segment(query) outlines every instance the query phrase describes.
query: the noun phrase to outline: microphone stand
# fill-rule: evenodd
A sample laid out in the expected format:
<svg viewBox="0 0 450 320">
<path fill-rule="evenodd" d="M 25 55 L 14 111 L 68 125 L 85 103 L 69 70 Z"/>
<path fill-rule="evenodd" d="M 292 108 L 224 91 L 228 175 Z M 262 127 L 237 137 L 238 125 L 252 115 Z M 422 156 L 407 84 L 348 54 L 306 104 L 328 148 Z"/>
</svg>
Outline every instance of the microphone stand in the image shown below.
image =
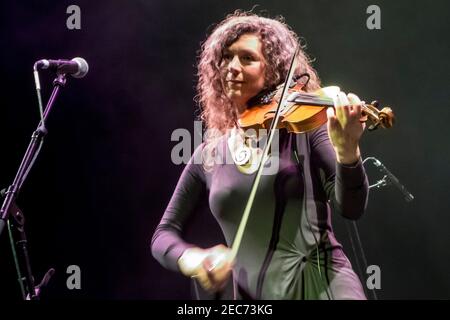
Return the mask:
<svg viewBox="0 0 450 320">
<path fill-rule="evenodd" d="M 388 170 L 384 166 L 379 160 L 373 157 L 369 157 L 363 160 L 363 166 L 370 159 L 380 171 L 385 175 L 379 180 L 375 183 L 369 186 L 369 190 L 373 188 L 377 188 L 378 189 L 391 184 L 395 184 L 402 192 L 405 196 L 405 200 L 408 202 L 413 200 L 414 196 L 409 193 L 404 186 L 401 185 L 396 177 Z M 360 264 L 359 259 L 361 257 L 363 266 L 367 272 L 368 263 L 362 245 L 356 221 L 351 221 L 346 224 L 350 237 L 349 237 L 355 258 L 356 264 L 360 273 L 361 277 L 364 279 Z M 371 290 L 373 299 L 378 300 L 375 288 Z M 359 249 L 359 258 L 356 251 L 357 247 Z M 354 234 L 355 239 L 354 240 L 352 234 Z"/>
<path fill-rule="evenodd" d="M 47 132 L 45 127 L 45 123 L 52 108 L 57 95 L 61 87 L 65 86 L 66 80 L 66 74 L 59 73 L 53 82 L 53 91 L 50 97 L 41 120 L 37 128 L 33 133 L 29 144 L 12 184 L 10 185 L 5 193 L 5 197 L 0 212 L 0 237 L 11 213 L 15 221 L 12 225 L 18 233 L 20 240 L 16 242 L 21 252 L 21 257 L 23 258 L 25 266 L 25 282 L 27 286 L 28 295 L 22 294 L 24 299 L 28 299 L 35 300 L 39 299 L 39 286 L 35 287 L 34 279 L 31 268 L 27 245 L 28 244 L 24 227 L 25 220 L 21 211 L 15 206 L 15 202 L 26 177 L 29 171 L 34 163 Z M 54 270 L 50 269 L 46 274 L 41 285 L 45 285 Z M 23 281 L 20 275 L 20 265 L 17 269 L 19 281 Z M 12 239 L 12 233 L 10 235 Z"/>
</svg>

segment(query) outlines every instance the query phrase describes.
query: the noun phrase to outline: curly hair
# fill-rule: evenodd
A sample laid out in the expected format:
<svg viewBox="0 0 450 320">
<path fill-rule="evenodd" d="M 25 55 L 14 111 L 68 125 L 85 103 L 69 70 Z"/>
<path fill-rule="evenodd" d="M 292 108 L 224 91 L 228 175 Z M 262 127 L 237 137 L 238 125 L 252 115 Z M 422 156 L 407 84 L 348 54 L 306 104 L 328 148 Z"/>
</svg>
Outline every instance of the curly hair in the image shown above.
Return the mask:
<svg viewBox="0 0 450 320">
<path fill-rule="evenodd" d="M 205 123 L 207 131 L 207 142 L 224 134 L 229 129 L 237 127 L 238 113 L 237 109 L 228 98 L 225 91 L 220 67 L 224 50 L 236 41 L 244 34 L 256 34 L 261 41 L 263 54 L 266 62 L 265 85 L 266 89 L 274 88 L 285 80 L 289 69 L 290 63 L 299 39 L 295 32 L 284 22 L 282 16 L 275 19 L 266 18 L 253 13 L 238 10 L 228 16 L 216 26 L 201 47 L 197 74 L 198 78 L 196 99 L 201 109 L 201 118 Z M 311 65 L 311 62 L 301 46 L 297 56 L 297 68 L 294 75 L 300 75 L 306 73 L 310 74 L 310 80 L 304 88 L 305 91 L 312 91 L 320 88 L 320 81 L 316 72 Z"/>
</svg>

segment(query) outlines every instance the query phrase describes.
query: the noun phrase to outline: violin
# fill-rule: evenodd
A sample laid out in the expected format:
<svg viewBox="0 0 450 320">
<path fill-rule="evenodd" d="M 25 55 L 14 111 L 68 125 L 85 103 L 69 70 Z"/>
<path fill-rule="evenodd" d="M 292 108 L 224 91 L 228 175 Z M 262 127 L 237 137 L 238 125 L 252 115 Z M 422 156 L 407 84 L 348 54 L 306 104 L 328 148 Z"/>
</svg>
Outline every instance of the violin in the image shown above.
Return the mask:
<svg viewBox="0 0 450 320">
<path fill-rule="evenodd" d="M 326 108 L 335 106 L 332 97 L 337 95 L 340 91 L 340 87 L 334 86 L 325 87 L 311 93 L 301 91 L 305 84 L 298 84 L 294 82 L 288 90 L 289 95 L 284 106 L 280 109 L 280 117 L 277 128 L 286 128 L 289 132 L 302 133 L 315 129 L 323 124 L 327 122 Z M 238 120 L 240 126 L 245 129 L 269 129 L 271 123 L 276 112 L 278 102 L 277 97 L 280 86 L 275 90 L 261 93 L 249 102 L 250 107 L 243 112 Z M 395 117 L 391 108 L 385 107 L 381 110 L 378 109 L 378 102 L 374 101 L 370 104 L 362 103 L 362 116 L 359 122 L 369 122 L 368 130 L 372 131 L 379 127 L 386 128 L 391 128 L 394 123 Z"/>
</svg>

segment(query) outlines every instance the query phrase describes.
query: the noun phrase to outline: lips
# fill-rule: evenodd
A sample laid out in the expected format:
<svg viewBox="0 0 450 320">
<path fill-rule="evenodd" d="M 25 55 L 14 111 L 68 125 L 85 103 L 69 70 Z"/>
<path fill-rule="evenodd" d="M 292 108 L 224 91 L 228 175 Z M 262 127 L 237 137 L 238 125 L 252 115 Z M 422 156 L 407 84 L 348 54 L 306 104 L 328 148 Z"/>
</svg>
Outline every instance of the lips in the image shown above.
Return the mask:
<svg viewBox="0 0 450 320">
<path fill-rule="evenodd" d="M 229 80 L 227 81 L 229 85 L 233 86 L 236 85 L 240 85 L 244 83 L 243 81 Z"/>
<path fill-rule="evenodd" d="M 244 81 L 237 80 L 231 79 L 226 80 L 227 82 L 232 83 L 244 83 Z"/>
</svg>

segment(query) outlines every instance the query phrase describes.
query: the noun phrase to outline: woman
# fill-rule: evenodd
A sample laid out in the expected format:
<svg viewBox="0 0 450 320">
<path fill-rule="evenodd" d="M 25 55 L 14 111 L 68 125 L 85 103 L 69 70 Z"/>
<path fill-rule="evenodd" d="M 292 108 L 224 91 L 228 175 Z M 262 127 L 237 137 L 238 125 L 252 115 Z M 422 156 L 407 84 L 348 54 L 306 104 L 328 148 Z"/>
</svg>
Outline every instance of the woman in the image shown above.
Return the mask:
<svg viewBox="0 0 450 320">
<path fill-rule="evenodd" d="M 254 204 L 236 257 L 229 253 L 248 198 L 255 172 L 250 162 L 257 163 L 260 159 L 248 136 L 239 125 L 239 118 L 258 94 L 282 84 L 287 75 L 291 59 L 299 39 L 282 21 L 266 18 L 248 13 L 236 12 L 217 25 L 203 45 L 198 68 L 198 95 L 204 121 L 209 131 L 206 141 L 197 149 L 182 174 L 170 202 L 152 238 L 152 254 L 165 267 L 196 279 L 201 286 L 210 292 L 219 292 L 232 278 L 235 299 L 365 299 L 364 291 L 331 227 L 331 206 L 346 218 L 357 219 L 365 210 L 368 194 L 368 186 L 359 151 L 359 141 L 365 127 L 359 120 L 361 116 L 361 102 L 356 95 L 339 92 L 334 98 L 335 106 L 327 111 L 328 123 L 319 128 L 303 134 L 290 133 L 283 129 L 278 132 L 278 150 L 272 150 L 271 158 L 278 163 L 276 172 L 264 175 L 259 184 Z M 204 249 L 185 242 L 179 235 L 200 197 L 208 197 L 210 209 L 224 233 L 226 244 Z M 305 53 L 301 49 L 297 56 L 296 76 L 308 73 L 310 78 L 302 90 L 309 92 L 320 88 L 320 82 Z M 250 158 L 239 159 L 239 145 L 250 151 Z M 231 164 L 223 159 L 233 159 Z"/>
</svg>

